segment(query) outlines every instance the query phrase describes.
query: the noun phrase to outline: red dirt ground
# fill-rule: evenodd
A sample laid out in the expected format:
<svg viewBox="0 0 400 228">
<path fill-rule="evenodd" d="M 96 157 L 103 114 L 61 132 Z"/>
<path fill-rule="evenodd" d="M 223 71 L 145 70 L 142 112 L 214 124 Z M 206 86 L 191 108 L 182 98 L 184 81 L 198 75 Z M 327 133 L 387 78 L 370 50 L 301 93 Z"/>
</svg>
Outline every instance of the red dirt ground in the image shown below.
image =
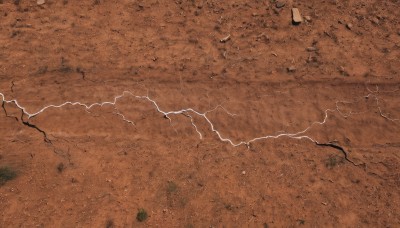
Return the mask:
<svg viewBox="0 0 400 228">
<path fill-rule="evenodd" d="M 274 1 L 159 0 L 137 1 L 120 0 L 64 1 L 48 0 L 39 7 L 35 1 L 0 0 L 0 91 L 7 100 L 15 99 L 31 113 L 47 105 L 75 101 L 87 103 L 109 101 L 126 90 L 141 96 L 149 95 L 164 111 L 192 108 L 204 112 L 220 105 L 236 116 L 230 116 L 221 108 L 206 115 L 221 134 L 235 142 L 248 141 L 256 137 L 302 131 L 316 121 L 323 121 L 326 109 L 333 109 L 324 125 L 315 125 L 304 134 L 320 142 L 342 147 L 349 156 L 347 161 L 339 148 L 317 145 L 309 140 L 286 137 L 262 140 L 236 147 L 220 140 L 203 118 L 192 114 L 194 122 L 203 136 L 202 140 L 186 115 L 170 115 L 171 123 L 149 102 L 126 96 L 117 101 L 116 108 L 135 124 L 124 122 L 111 106 L 95 107 L 87 111 L 78 105 L 50 109 L 28 120 L 46 133 L 51 142 L 45 142 L 42 133 L 21 123 L 21 111 L 12 103 L 5 103 L 0 115 L 0 166 L 15 169 L 18 177 L 0 186 L 0 227 L 127 227 L 148 226 L 171 227 L 396 227 L 400 226 L 400 55 L 400 3 L 396 0 L 329 0 L 287 1 L 283 8 L 276 8 Z M 296 26 L 291 23 L 291 7 L 298 7 L 303 16 L 310 16 L 311 20 Z M 137 221 L 136 214 L 141 207 L 150 215 L 144 222 Z M 230 39 L 224 43 L 219 41 L 229 35 Z"/>
</svg>

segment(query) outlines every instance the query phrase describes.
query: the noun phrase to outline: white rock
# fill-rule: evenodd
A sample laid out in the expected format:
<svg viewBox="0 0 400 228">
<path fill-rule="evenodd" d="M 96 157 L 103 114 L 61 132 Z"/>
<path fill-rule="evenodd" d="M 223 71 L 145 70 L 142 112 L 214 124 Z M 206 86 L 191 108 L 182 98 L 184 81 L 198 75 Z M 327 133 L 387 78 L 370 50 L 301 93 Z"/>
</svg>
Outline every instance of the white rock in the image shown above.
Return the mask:
<svg viewBox="0 0 400 228">
<path fill-rule="evenodd" d="M 37 0 L 37 5 L 41 5 L 45 4 L 45 0 Z"/>
<path fill-rule="evenodd" d="M 292 8 L 292 18 L 294 23 L 301 23 L 303 20 L 300 13 L 298 8 Z"/>
</svg>

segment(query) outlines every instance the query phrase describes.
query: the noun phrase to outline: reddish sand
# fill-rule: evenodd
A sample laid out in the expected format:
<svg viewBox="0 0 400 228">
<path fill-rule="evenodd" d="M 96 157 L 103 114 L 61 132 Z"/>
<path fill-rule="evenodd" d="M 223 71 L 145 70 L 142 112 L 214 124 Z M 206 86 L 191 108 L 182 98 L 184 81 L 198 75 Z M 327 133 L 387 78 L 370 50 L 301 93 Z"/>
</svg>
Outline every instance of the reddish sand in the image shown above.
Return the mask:
<svg viewBox="0 0 400 228">
<path fill-rule="evenodd" d="M 207 117 L 222 136 L 238 143 L 259 137 L 300 132 L 312 125 L 308 131 L 298 136 L 306 136 L 326 145 L 318 145 L 307 138 L 280 137 L 261 140 L 235 147 L 219 138 L 205 118 L 190 112 L 164 117 L 150 101 L 126 95 L 114 105 L 97 106 L 87 110 L 81 106 L 66 105 L 60 108 L 50 108 L 28 120 L 39 129 L 28 126 L 21 121 L 21 110 L 13 103 L 4 102 L 0 114 L 0 166 L 16 169 L 18 177 L 0 186 L 0 227 L 135 227 L 140 226 L 181 227 L 291 227 L 299 226 L 326 227 L 399 227 L 400 220 L 400 2 L 395 0 L 289 1 L 279 10 L 272 1 L 218 1 L 214 0 L 192 1 L 134 1 L 122 0 L 64 1 L 48 0 L 39 7 L 35 1 L 0 0 L 0 91 L 7 101 L 14 99 L 31 114 L 48 105 L 76 101 L 88 104 L 109 101 L 126 91 L 138 96 L 147 96 L 156 102 L 164 112 L 191 108 L 203 113 L 220 105 L 224 107 L 207 113 Z M 291 23 L 291 7 L 297 7 L 302 15 L 312 19 L 296 26 Z M 141 223 L 135 218 L 140 207 L 147 211 L 149 217 Z M 312 123 L 324 120 L 326 109 L 332 109 L 323 125 Z M 117 111 L 135 124 L 124 121 Z M 38 129 L 47 133 L 47 141 Z"/>
</svg>

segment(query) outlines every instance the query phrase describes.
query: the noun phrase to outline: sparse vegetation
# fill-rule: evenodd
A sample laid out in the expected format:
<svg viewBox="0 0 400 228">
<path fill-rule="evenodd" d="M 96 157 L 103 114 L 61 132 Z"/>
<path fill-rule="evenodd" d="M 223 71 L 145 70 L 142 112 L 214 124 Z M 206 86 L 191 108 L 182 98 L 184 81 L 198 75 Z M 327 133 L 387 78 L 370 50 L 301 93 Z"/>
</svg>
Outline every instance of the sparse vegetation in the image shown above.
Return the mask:
<svg viewBox="0 0 400 228">
<path fill-rule="evenodd" d="M 9 167 L 0 167 L 0 186 L 5 184 L 6 182 L 11 180 L 15 178 L 16 178 L 17 175 L 15 171 Z"/>
<path fill-rule="evenodd" d="M 325 162 L 325 166 L 330 169 L 333 168 L 338 165 L 344 163 L 344 159 L 340 157 L 336 156 L 330 156 Z"/>
<path fill-rule="evenodd" d="M 139 222 L 141 222 L 145 221 L 148 217 L 148 215 L 146 211 L 144 210 L 146 209 L 141 208 L 138 212 L 136 218 Z"/>
<path fill-rule="evenodd" d="M 108 219 L 106 223 L 106 227 L 105 225 L 106 228 L 111 228 L 115 227 L 114 224 L 113 220 L 112 219 Z"/>
<path fill-rule="evenodd" d="M 299 222 L 299 225 L 304 225 L 305 224 L 305 220 L 301 219 L 296 220 Z"/>
<path fill-rule="evenodd" d="M 59 173 L 62 173 L 65 168 L 64 164 L 62 162 L 57 165 L 57 169 Z"/>
<path fill-rule="evenodd" d="M 171 194 L 172 193 L 176 192 L 178 188 L 177 184 L 172 181 L 168 181 L 167 188 L 167 193 Z"/>
</svg>

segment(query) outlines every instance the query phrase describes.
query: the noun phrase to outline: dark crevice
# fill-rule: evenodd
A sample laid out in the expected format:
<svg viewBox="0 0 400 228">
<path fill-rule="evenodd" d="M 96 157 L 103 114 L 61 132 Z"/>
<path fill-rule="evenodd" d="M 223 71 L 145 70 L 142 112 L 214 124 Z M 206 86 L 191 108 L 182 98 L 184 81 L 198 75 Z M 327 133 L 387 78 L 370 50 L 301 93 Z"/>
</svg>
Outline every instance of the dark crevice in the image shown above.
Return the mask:
<svg viewBox="0 0 400 228">
<path fill-rule="evenodd" d="M 6 117 L 14 119 L 17 121 L 18 121 L 18 118 L 17 117 L 8 115 L 7 111 L 5 107 L 5 103 L 3 100 L 2 105 L 2 107 L 4 111 Z"/>
<path fill-rule="evenodd" d="M 44 138 L 44 141 L 48 143 L 52 143 L 50 139 L 47 136 L 46 132 L 41 129 L 35 125 L 30 123 L 28 122 L 30 121 L 24 121 L 23 117 L 24 117 L 25 114 L 23 110 L 21 108 L 21 114 L 22 112 L 20 119 L 21 117 L 21 122 L 26 126 L 36 129 L 38 131 L 43 134 Z M 8 115 L 8 113 L 5 106 L 5 101 L 3 100 L 1 105 L 6 117 L 16 119 L 14 120 L 18 121 L 18 119 L 17 117 Z"/>
<path fill-rule="evenodd" d="M 44 138 L 44 141 L 51 144 L 52 143 L 50 139 L 47 136 L 46 132 L 41 129 L 35 125 L 31 123 L 28 122 L 30 121 L 24 121 L 24 119 L 23 118 L 25 113 L 21 109 L 22 113 L 21 116 L 21 120 L 24 125 L 37 130 L 38 131 L 43 134 Z"/>
<path fill-rule="evenodd" d="M 11 83 L 11 85 L 10 89 L 12 93 L 14 92 L 13 88 L 15 85 L 13 80 Z"/>
<path fill-rule="evenodd" d="M 354 165 L 355 166 L 361 166 L 365 168 L 365 163 L 357 164 L 353 161 L 350 158 L 349 160 L 348 154 L 344 148 L 336 144 L 332 143 L 323 143 L 315 142 L 315 143 L 317 146 L 330 147 L 340 151 L 344 155 L 344 159 L 348 162 Z"/>
</svg>

